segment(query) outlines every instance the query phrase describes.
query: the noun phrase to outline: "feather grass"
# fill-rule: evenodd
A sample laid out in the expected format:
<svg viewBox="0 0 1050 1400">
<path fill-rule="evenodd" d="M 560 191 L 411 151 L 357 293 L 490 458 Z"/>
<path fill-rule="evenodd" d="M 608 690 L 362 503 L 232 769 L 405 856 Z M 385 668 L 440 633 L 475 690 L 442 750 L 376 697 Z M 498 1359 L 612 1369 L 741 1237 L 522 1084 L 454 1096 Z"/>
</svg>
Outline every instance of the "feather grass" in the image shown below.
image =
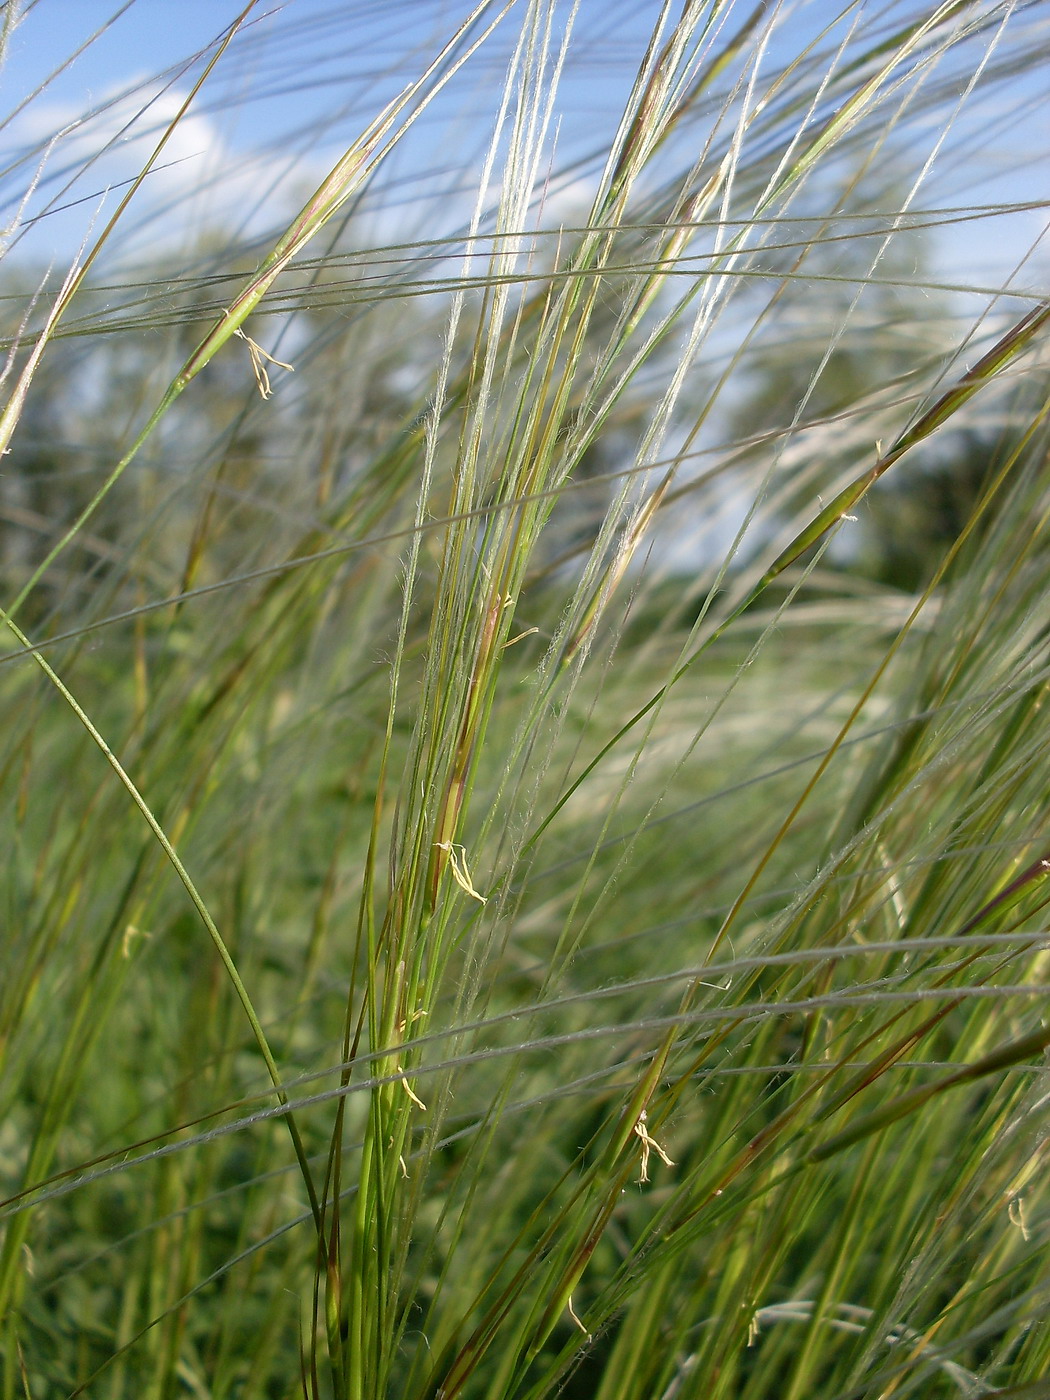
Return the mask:
<svg viewBox="0 0 1050 1400">
<path fill-rule="evenodd" d="M 239 59 L 259 63 L 266 28 L 319 63 L 346 19 L 321 7 L 263 17 L 250 4 L 208 52 L 113 216 L 61 285 L 9 291 L 5 523 L 4 789 L 6 970 L 1 988 L 0 1362 L 5 1395 L 162 1395 L 650 1400 L 1037 1394 L 1047 1371 L 1045 1237 L 1045 782 L 1047 495 L 1044 290 L 1013 282 L 959 311 L 938 278 L 904 269 L 922 229 L 1016 213 L 1038 201 L 979 206 L 933 188 L 944 169 L 965 185 L 973 120 L 1036 76 L 1045 5 L 848 6 L 819 28 L 792 5 L 653 4 L 630 34 L 633 75 L 586 156 L 560 154 L 559 118 L 600 27 L 585 4 L 480 4 L 378 97 L 285 227 L 188 254 L 185 268 L 141 263 L 133 220 L 162 150 Z M 457 93 L 471 116 L 450 156 L 449 219 L 401 242 L 365 234 L 409 149 Z M 917 501 L 946 461 L 958 491 L 970 447 L 987 462 L 939 551 L 921 541 L 921 582 L 865 574 L 884 501 Z M 63 196 L 65 135 L 11 160 L 3 179 L 23 221 Z M 591 185 L 566 220 L 551 215 L 550 192 L 587 168 Z M 50 471 L 69 489 L 62 506 L 26 504 Z M 237 347 L 249 315 L 284 330 Z"/>
</svg>

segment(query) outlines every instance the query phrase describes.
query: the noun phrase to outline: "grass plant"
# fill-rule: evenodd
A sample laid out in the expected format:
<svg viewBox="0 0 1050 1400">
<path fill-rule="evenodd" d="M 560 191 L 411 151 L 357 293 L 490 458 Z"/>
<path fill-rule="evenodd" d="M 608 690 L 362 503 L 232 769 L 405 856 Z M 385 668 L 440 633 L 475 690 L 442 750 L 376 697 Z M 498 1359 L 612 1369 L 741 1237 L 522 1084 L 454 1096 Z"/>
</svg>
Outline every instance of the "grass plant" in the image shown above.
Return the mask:
<svg viewBox="0 0 1050 1400">
<path fill-rule="evenodd" d="M 867 1400 L 1050 1396 L 1046 1092 L 1047 716 L 1050 537 L 1045 261 L 989 287 L 920 265 L 921 238 L 1046 207 L 975 200 L 982 139 L 996 121 L 1029 140 L 1050 14 L 1044 0 L 821 6 L 705 0 L 628 7 L 629 79 L 582 146 L 561 119 L 621 9 L 543 0 L 442 7 L 427 1 L 405 23 L 442 36 L 310 126 L 327 162 L 294 206 L 274 192 L 267 223 L 146 256 L 139 217 L 165 159 L 229 70 L 250 95 L 298 66 L 303 93 L 356 21 L 341 5 L 248 6 L 177 74 L 171 106 L 138 91 L 149 156 L 65 276 L 33 277 L 21 242 L 60 203 L 92 115 L 10 158 L 2 515 L 4 972 L 0 985 L 0 1393 L 5 1397 L 291 1397 L 331 1400 Z M 455 106 L 438 193 L 417 234 L 394 243 L 387 200 L 429 188 L 418 159 Z M 918 515 L 915 581 L 884 568 Z M 951 530 L 926 502 L 937 479 L 959 504 Z M 35 18 L 7 4 L 0 44 Z"/>
</svg>

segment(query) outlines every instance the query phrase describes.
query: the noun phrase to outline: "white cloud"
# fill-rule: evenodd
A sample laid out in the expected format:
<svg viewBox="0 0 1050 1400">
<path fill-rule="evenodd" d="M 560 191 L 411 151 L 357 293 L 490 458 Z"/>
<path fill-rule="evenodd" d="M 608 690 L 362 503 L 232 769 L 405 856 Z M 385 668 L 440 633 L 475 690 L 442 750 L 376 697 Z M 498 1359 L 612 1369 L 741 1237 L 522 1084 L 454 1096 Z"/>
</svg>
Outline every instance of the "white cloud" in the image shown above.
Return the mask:
<svg viewBox="0 0 1050 1400">
<path fill-rule="evenodd" d="M 20 255 L 66 263 L 90 235 L 104 225 L 184 104 L 186 91 L 145 83 L 104 100 L 96 114 L 86 117 L 70 107 L 52 102 L 26 111 L 10 128 L 9 160 L 12 146 L 25 157 L 5 183 L 8 218 L 35 181 L 35 187 L 23 212 L 23 228 L 17 244 Z M 286 222 L 324 172 L 314 156 L 275 158 L 274 152 L 233 147 L 214 116 L 191 107 L 171 131 L 154 167 L 131 203 L 112 246 L 126 255 L 165 253 L 194 244 L 208 230 L 255 236 Z"/>
</svg>

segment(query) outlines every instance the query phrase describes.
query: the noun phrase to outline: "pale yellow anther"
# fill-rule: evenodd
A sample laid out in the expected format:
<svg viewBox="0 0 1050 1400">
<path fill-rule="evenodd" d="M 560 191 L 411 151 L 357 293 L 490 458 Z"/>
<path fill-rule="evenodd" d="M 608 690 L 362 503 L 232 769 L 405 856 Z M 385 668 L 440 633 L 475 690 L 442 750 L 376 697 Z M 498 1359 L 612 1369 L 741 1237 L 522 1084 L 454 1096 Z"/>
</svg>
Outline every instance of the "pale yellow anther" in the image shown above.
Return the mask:
<svg viewBox="0 0 1050 1400">
<path fill-rule="evenodd" d="M 248 348 L 253 372 L 261 397 L 267 400 L 273 393 L 266 365 L 269 363 L 294 373 L 294 367 L 277 359 L 265 350 L 241 328 L 235 330 L 234 335 L 244 341 Z"/>
<path fill-rule="evenodd" d="M 1020 1230 L 1023 1239 L 1026 1243 L 1030 1238 L 1030 1231 L 1025 1218 L 1023 1197 L 1015 1196 L 1010 1200 L 1008 1208 L 1008 1218 L 1013 1225 Z"/>
<path fill-rule="evenodd" d="M 426 1105 L 415 1093 L 411 1087 L 399 1064 L 396 1068 L 401 1077 L 400 1082 L 405 1091 L 412 1103 L 422 1111 L 426 1112 Z"/>
<path fill-rule="evenodd" d="M 567 1303 L 567 1310 L 571 1319 L 588 1340 L 592 1340 L 591 1334 L 586 1327 L 575 1311 L 571 1295 L 568 1296 Z"/>
<path fill-rule="evenodd" d="M 468 895 L 483 904 L 487 903 L 487 898 L 480 893 L 474 886 L 467 866 L 465 848 L 452 842 L 436 842 L 437 848 L 447 852 L 449 856 L 449 865 L 454 879 L 458 886 Z"/>
<path fill-rule="evenodd" d="M 666 1166 L 675 1166 L 674 1162 L 650 1134 L 646 1126 L 647 1114 L 643 1109 L 633 1130 L 642 1142 L 642 1155 L 639 1182 L 644 1183 L 649 1181 L 648 1169 L 650 1153 L 655 1152 Z"/>
</svg>

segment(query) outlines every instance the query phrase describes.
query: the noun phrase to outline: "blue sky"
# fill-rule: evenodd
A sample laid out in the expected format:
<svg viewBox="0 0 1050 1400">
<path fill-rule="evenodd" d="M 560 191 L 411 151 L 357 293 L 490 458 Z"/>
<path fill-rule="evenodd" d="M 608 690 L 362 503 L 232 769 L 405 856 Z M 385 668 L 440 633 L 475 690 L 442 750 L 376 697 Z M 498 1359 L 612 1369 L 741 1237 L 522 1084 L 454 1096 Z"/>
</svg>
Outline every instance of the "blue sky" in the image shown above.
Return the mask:
<svg viewBox="0 0 1050 1400">
<path fill-rule="evenodd" d="M 213 224 L 257 234 L 281 222 L 387 98 L 424 64 L 470 9 L 465 0 L 285 0 L 262 0 L 166 152 L 164 165 L 138 197 L 140 250 L 167 250 Z M 35 259 L 67 260 L 150 150 L 151 134 L 172 115 L 200 67 L 198 55 L 245 6 L 242 0 L 34 0 L 24 5 L 4 69 L 3 123 L 5 220 L 10 218 L 39 164 L 42 141 L 69 124 L 75 124 L 52 154 L 27 208 L 47 215 L 23 232 L 15 251 Z M 372 198 L 375 235 L 386 240 L 425 232 L 453 210 L 460 219 L 470 202 L 462 178 L 476 170 L 489 128 L 479 115 L 491 107 L 514 28 L 512 21 L 472 64 L 472 84 L 450 91 L 392 161 Z M 1050 192 L 1050 163 L 1045 159 L 1047 76 L 1045 69 L 1020 81 L 999 110 L 978 109 L 960 119 L 953 143 L 941 155 L 920 204 L 978 204 L 1045 199 Z M 657 0 L 582 0 L 575 61 L 561 93 L 559 161 L 596 149 L 595 132 L 608 131 L 659 8 Z M 930 235 L 931 275 L 993 286 L 1007 277 L 1046 224 L 1044 209 Z M 801 0 L 784 29 L 788 47 L 840 8 L 823 0 Z M 1038 255 L 1020 275 L 1026 288 L 1045 290 L 1047 261 Z M 20 111 L 19 105 L 98 29 L 104 32 Z M 926 7 L 897 3 L 901 14 Z"/>
<path fill-rule="evenodd" d="M 173 275 L 201 270 L 201 239 L 212 230 L 220 247 L 238 233 L 260 238 L 282 229 L 335 161 L 390 98 L 421 71 L 471 8 L 464 0 L 262 0 L 170 142 L 160 167 L 137 196 L 118 247 L 130 261 L 162 259 Z M 6 56 L 0 123 L 0 224 L 10 221 L 29 186 L 25 225 L 11 246 L 14 264 L 66 266 L 109 213 L 201 71 L 201 55 L 244 5 L 218 0 L 31 0 Z M 907 127 L 908 148 L 897 147 L 913 177 L 935 149 L 938 157 L 915 198 L 915 208 L 1033 202 L 1042 207 L 928 232 L 915 240 L 923 260 L 918 279 L 984 289 L 949 301 L 949 315 L 970 326 L 996 302 L 987 289 L 1006 286 L 1029 297 L 1050 293 L 1050 266 L 1045 251 L 1029 256 L 1046 225 L 1050 180 L 1045 114 L 1050 88 L 1050 63 L 997 88 L 995 101 L 964 107 L 948 142 L 938 149 L 943 104 Z M 466 224 L 515 25 L 509 23 L 381 170 L 354 225 L 359 247 L 444 236 Z M 551 169 L 565 168 L 564 186 L 545 195 L 551 219 L 579 220 L 599 168 L 598 152 L 609 139 L 659 8 L 658 0 L 582 0 L 572 64 L 559 94 L 558 139 Z M 833 8 L 824 0 L 786 0 L 784 33 L 771 44 L 766 66 L 774 68 L 799 54 Z M 114 22 L 42 91 L 34 91 L 111 17 Z M 693 561 L 697 551 L 695 517 L 684 512 L 682 557 Z M 969 74 L 962 68 L 948 74 L 950 92 L 964 93 Z M 916 0 L 886 0 L 898 15 L 927 8 Z M 735 14 L 749 11 L 753 0 L 737 0 Z M 900 198 L 901 183 L 889 183 L 889 199 Z M 944 316 L 945 302 L 933 300 L 934 316 Z M 667 535 L 668 558 L 680 547 Z M 1016 300 L 999 309 L 1013 315 Z"/>
<path fill-rule="evenodd" d="M 212 193 L 225 219 L 241 217 L 250 228 L 252 199 L 283 205 L 319 177 L 378 109 L 414 74 L 420 72 L 470 8 L 450 0 L 414 0 L 336 5 L 319 0 L 259 1 L 248 24 L 226 54 L 152 185 L 175 199 L 169 226 L 178 223 L 178 201 L 211 166 Z M 201 66 L 192 61 L 245 6 L 225 0 L 144 0 L 120 7 L 107 0 L 36 0 L 13 35 L 4 73 L 5 112 L 19 105 L 99 29 L 103 31 L 2 130 L 8 165 L 68 123 L 88 113 L 97 113 L 65 142 L 65 162 L 56 150 L 50 161 L 51 189 L 61 189 L 61 170 L 112 140 L 115 145 L 59 204 L 85 200 L 74 213 L 50 214 L 26 244 L 34 243 L 43 255 L 63 257 L 77 246 L 106 185 L 128 179 L 148 150 L 146 133 L 172 114 Z M 585 137 L 586 119 L 621 100 L 656 6 L 648 0 L 612 0 L 587 16 L 577 75 L 565 86 L 561 149 Z M 393 165 L 384 201 L 394 205 L 410 196 L 396 193 L 399 174 L 415 197 L 429 185 L 443 188 L 442 172 L 461 167 L 483 148 L 487 128 L 476 121 L 476 107 L 457 110 L 457 97 L 442 100 Z M 473 93 L 498 80 L 513 31 L 508 25 L 474 62 Z M 31 158 L 6 185 L 8 217 L 35 168 Z M 131 118 L 144 134 L 137 143 L 121 131 Z M 154 220 L 152 236 L 162 237 L 161 221 Z M 198 192 L 196 217 L 202 217 L 203 197 Z"/>
</svg>

